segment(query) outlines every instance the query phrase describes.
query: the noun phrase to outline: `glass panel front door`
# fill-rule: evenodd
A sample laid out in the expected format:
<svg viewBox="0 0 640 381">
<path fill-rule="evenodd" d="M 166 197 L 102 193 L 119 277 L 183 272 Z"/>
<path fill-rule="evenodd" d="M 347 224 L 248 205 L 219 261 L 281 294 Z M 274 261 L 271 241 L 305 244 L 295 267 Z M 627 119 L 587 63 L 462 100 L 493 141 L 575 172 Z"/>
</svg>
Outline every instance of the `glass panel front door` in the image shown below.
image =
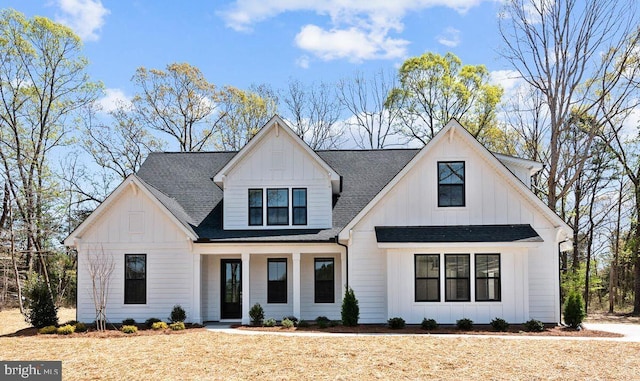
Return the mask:
<svg viewBox="0 0 640 381">
<path fill-rule="evenodd" d="M 242 265 L 240 259 L 221 259 L 221 319 L 236 319 L 242 317 L 242 273 L 241 275 Z"/>
</svg>

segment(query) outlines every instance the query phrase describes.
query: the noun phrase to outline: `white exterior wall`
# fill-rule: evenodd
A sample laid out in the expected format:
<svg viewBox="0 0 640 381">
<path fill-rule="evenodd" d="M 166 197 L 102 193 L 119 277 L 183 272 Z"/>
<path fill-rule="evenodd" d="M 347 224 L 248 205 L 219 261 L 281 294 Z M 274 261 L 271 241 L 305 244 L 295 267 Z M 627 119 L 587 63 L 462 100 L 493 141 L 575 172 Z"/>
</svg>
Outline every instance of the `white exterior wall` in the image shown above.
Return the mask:
<svg viewBox="0 0 640 381">
<path fill-rule="evenodd" d="M 196 321 L 200 318 L 199 305 L 194 305 L 193 301 L 199 292 L 194 286 L 194 279 L 192 275 L 199 264 L 199 256 L 195 257 L 191 254 L 189 243 L 186 237 L 157 205 L 141 191 L 134 192 L 129 186 L 103 215 L 96 219 L 95 225 L 89 227 L 80 239 L 78 249 L 78 288 L 77 317 L 79 321 L 93 322 L 95 318 L 91 281 L 87 268 L 89 257 L 97 256 L 102 259 L 109 257 L 114 261 L 114 270 L 111 277 L 107 311 L 107 317 L 110 322 L 118 323 L 127 318 L 132 318 L 139 322 L 154 317 L 166 320 L 175 304 L 180 304 L 186 311 L 188 321 Z M 146 254 L 146 292 L 146 304 L 124 304 L 124 254 Z"/>
<path fill-rule="evenodd" d="M 349 280 L 360 302 L 361 322 L 381 322 L 390 317 L 400 316 L 411 322 L 418 322 L 428 313 L 435 318 L 442 315 L 442 320 L 451 322 L 463 317 L 471 318 L 479 323 L 497 316 L 524 321 L 534 318 L 547 322 L 558 321 L 554 307 L 557 303 L 557 248 L 555 237 L 547 233 L 555 230 L 549 220 L 487 161 L 455 133 L 451 139 L 447 136 L 430 149 L 411 169 L 353 228 L 349 256 Z M 377 247 L 374 226 L 480 225 L 490 224 L 530 224 L 545 241 L 532 249 L 527 243 L 521 248 L 510 246 L 499 250 L 505 263 L 502 272 L 503 292 L 501 305 L 486 303 L 441 303 L 436 307 L 418 305 L 412 302 L 414 275 L 413 253 L 444 253 L 443 245 L 437 250 L 426 246 L 398 255 Z M 437 206 L 437 161 L 465 161 L 466 206 L 441 208 Z M 449 246 L 452 252 L 467 253 L 478 252 L 476 248 L 461 244 L 458 248 Z"/>
<path fill-rule="evenodd" d="M 291 225 L 291 191 L 289 191 L 290 228 L 328 228 L 332 226 L 332 192 L 331 183 L 327 172 L 306 152 L 287 134 L 281 131 L 276 137 L 277 129 L 273 129 L 231 171 L 224 181 L 224 229 L 282 229 L 284 226 L 266 226 L 266 192 L 263 196 L 264 200 L 263 205 L 264 226 L 248 226 L 248 188 L 307 188 L 307 220 L 308 224 L 303 226 Z"/>
<path fill-rule="evenodd" d="M 265 315 L 265 319 L 273 318 L 280 321 L 283 317 L 293 315 L 293 285 L 292 262 L 290 254 L 275 254 L 271 255 L 252 255 L 250 262 L 250 278 L 250 304 L 260 303 L 264 310 Z M 267 264 L 269 258 L 287 258 L 287 303 L 267 303 L 267 297 L 268 269 Z"/>
<path fill-rule="evenodd" d="M 300 259 L 300 276 L 301 282 L 300 287 L 301 309 L 301 319 L 307 320 L 311 320 L 315 319 L 319 316 L 325 316 L 332 320 L 341 320 L 342 289 L 344 288 L 342 277 L 342 265 L 340 255 L 334 253 L 320 254 L 306 254 L 302 253 Z M 314 298 L 314 258 L 334 258 L 334 294 L 335 296 L 334 303 L 315 303 Z"/>
</svg>

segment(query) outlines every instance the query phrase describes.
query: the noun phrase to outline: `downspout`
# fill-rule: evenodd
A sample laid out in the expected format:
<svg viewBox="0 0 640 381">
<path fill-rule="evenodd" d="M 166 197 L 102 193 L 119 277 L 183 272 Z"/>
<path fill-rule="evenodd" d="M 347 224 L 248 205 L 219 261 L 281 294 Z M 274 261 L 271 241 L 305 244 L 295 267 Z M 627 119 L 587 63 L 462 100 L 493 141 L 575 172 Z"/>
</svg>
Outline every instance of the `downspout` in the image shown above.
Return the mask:
<svg viewBox="0 0 640 381">
<path fill-rule="evenodd" d="M 345 262 L 346 271 L 345 278 L 346 288 L 350 287 L 349 286 L 349 249 L 348 245 L 342 244 L 339 241 L 339 236 L 337 235 L 336 234 L 335 239 L 336 244 L 345 248 Z"/>
<path fill-rule="evenodd" d="M 563 304 L 562 295 L 562 272 L 567 270 L 566 268 L 562 268 L 562 254 L 561 245 L 566 242 L 570 242 L 570 239 L 566 239 L 558 242 L 558 260 L 559 268 L 558 277 L 559 285 L 558 283 L 559 299 L 559 316 L 558 325 L 562 325 L 562 308 Z"/>
</svg>

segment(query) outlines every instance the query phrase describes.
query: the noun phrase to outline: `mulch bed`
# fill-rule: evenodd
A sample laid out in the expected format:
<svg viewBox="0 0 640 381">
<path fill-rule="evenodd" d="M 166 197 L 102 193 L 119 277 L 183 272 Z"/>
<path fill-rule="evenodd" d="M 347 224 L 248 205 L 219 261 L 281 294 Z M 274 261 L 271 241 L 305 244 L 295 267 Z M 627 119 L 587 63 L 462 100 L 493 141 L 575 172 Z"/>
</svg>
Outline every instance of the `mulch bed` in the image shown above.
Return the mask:
<svg viewBox="0 0 640 381">
<path fill-rule="evenodd" d="M 119 329 L 121 325 L 109 325 L 106 331 L 96 331 L 94 327 L 88 326 L 88 331 L 84 332 L 76 332 L 70 335 L 52 334 L 39 334 L 38 329 L 33 327 L 22 329 L 13 333 L 1 336 L 0 337 L 21 337 L 36 336 L 48 338 L 72 338 L 76 337 L 95 338 L 112 338 L 136 336 L 167 335 L 177 335 L 186 333 L 187 331 L 192 332 L 196 330 L 206 331 L 202 325 L 185 323 L 185 329 L 175 331 L 170 329 L 162 330 L 154 330 L 146 328 L 145 324 L 135 325 L 139 328 L 137 332 L 129 334 L 122 333 Z"/>
</svg>

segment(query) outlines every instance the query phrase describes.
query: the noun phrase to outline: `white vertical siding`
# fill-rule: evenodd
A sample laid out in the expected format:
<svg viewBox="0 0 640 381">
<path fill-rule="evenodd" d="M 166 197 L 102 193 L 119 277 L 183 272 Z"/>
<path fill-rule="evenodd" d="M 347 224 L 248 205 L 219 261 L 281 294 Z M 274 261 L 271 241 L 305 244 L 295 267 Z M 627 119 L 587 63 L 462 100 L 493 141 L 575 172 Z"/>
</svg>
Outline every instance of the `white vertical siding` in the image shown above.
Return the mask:
<svg viewBox="0 0 640 381">
<path fill-rule="evenodd" d="M 265 314 L 265 319 L 273 318 L 279 320 L 286 316 L 291 316 L 293 313 L 293 306 L 292 297 L 293 293 L 292 274 L 293 266 L 290 254 L 275 254 L 271 255 L 252 255 L 250 262 L 250 273 L 251 280 L 250 285 L 251 305 L 258 303 L 263 307 Z M 267 289 L 268 271 L 267 264 L 269 258 L 285 258 L 287 261 L 287 303 L 268 303 L 267 298 Z"/>
<path fill-rule="evenodd" d="M 341 314 L 342 294 L 343 282 L 340 269 L 342 268 L 339 254 L 306 254 L 302 253 L 300 266 L 301 270 L 301 318 L 305 320 L 312 320 L 320 316 L 325 316 L 333 320 L 341 320 Z M 335 296 L 334 303 L 315 303 L 314 298 L 314 258 L 334 258 L 334 264 L 335 288 L 334 292 Z"/>
<path fill-rule="evenodd" d="M 375 233 L 371 231 L 365 232 L 355 231 L 353 235 L 353 243 L 349 249 L 349 285 L 354 291 L 355 295 L 359 302 L 361 323 L 375 323 L 386 322 L 387 318 L 387 266 L 385 250 L 378 249 Z"/>
</svg>

